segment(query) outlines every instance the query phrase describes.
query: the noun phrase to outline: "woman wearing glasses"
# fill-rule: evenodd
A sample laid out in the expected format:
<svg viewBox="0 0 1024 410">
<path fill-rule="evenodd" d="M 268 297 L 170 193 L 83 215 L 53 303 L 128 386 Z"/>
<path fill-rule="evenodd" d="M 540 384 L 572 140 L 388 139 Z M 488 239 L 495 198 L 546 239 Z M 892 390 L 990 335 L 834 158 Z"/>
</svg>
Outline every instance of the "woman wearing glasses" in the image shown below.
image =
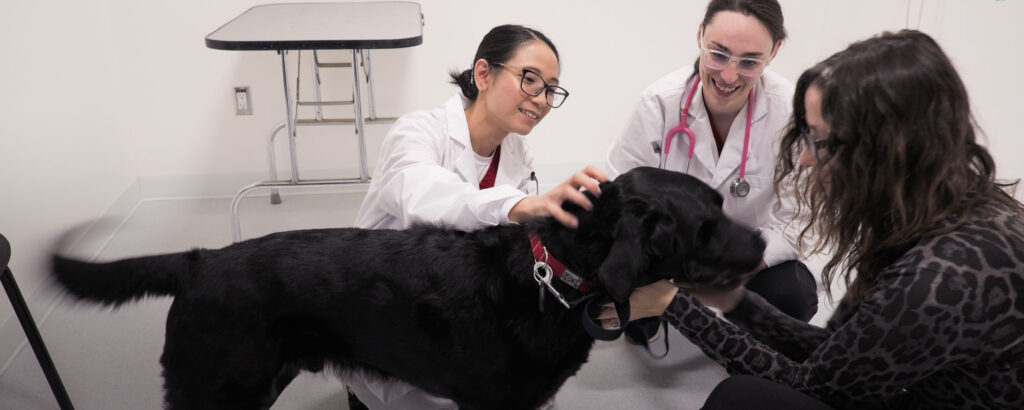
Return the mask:
<svg viewBox="0 0 1024 410">
<path fill-rule="evenodd" d="M 805 72 L 797 83 L 792 126 L 785 133 L 778 163 L 779 179 L 802 174 L 799 200 L 820 240 L 817 248 L 834 250 L 822 274 L 826 282 L 840 277 L 850 286 L 825 329 L 787 318 L 743 287 L 723 292 L 681 291 L 658 306 L 634 306 L 636 311 L 661 312 L 679 331 L 732 374 L 712 392 L 703 409 L 1024 409 L 1024 206 L 1007 193 L 1017 185 L 998 182 L 992 155 L 976 141 L 979 131 L 971 113 L 967 90 L 948 57 L 934 40 L 922 32 L 907 30 L 858 42 Z M 729 322 L 720 319 L 701 303 L 721 308 Z M 671 296 L 672 285 L 657 284 Z M 641 298 L 638 303 L 660 298 Z"/>
<path fill-rule="evenodd" d="M 560 106 L 570 94 L 559 83 L 560 66 L 556 48 L 546 36 L 537 30 L 515 25 L 502 25 L 488 32 L 479 45 L 472 68 L 450 75 L 462 92 L 452 97 L 441 108 L 407 114 L 399 119 L 385 137 L 370 187 L 356 218 L 356 227 L 380 229 L 404 229 L 416 223 L 439 223 L 462 229 L 473 229 L 490 225 L 524 222 L 534 218 L 552 216 L 569 227 L 578 224 L 575 217 L 560 208 L 567 199 L 589 210 L 591 203 L 579 190 L 584 186 L 589 192 L 600 193 L 598 183 L 606 180 L 602 171 L 588 166 L 547 193 L 531 196 L 526 193 L 535 184 L 531 180 L 533 158 L 524 138 L 552 109 Z M 410 385 L 395 381 L 381 381 L 376 377 L 357 373 L 349 383 L 353 392 L 372 409 L 452 409 L 456 406 L 449 400 L 432 396 Z"/>
<path fill-rule="evenodd" d="M 653 166 L 692 174 L 723 194 L 723 211 L 733 219 L 761 230 L 767 243 L 762 270 L 746 285 L 789 315 L 804 321 L 810 320 L 817 311 L 817 286 L 814 277 L 804 265 L 796 261 L 795 235 L 787 224 L 793 215 L 790 197 L 778 198 L 773 187 L 774 163 L 778 153 L 779 137 L 790 117 L 793 84 L 765 67 L 777 54 L 786 36 L 781 7 L 775 0 L 712 0 L 693 38 L 699 55 L 693 67 L 676 70 L 656 81 L 643 92 L 622 135 L 609 149 L 606 168 L 610 179 L 636 166 Z M 641 343 L 656 332 L 657 321 L 644 321 L 628 325 L 626 332 L 630 339 Z"/>
<path fill-rule="evenodd" d="M 356 225 L 363 228 L 405 228 L 417 222 L 440 222 L 459 228 L 468 229 L 551 216 L 569 226 L 576 225 L 576 218 L 561 209 L 562 200 L 569 200 L 589 209 L 590 203 L 578 188 L 585 187 L 592 192 L 599 192 L 597 182 L 605 180 L 604 174 L 592 166 L 584 169 L 543 195 L 529 196 L 533 157 L 524 138 L 552 109 L 560 106 L 570 94 L 558 84 L 560 70 L 557 50 L 551 41 L 539 31 L 517 25 L 504 25 L 492 29 L 480 43 L 472 68 L 451 76 L 462 91 L 437 109 L 411 113 L 400 118 L 385 137 L 369 191 L 358 213 Z"/>
</svg>

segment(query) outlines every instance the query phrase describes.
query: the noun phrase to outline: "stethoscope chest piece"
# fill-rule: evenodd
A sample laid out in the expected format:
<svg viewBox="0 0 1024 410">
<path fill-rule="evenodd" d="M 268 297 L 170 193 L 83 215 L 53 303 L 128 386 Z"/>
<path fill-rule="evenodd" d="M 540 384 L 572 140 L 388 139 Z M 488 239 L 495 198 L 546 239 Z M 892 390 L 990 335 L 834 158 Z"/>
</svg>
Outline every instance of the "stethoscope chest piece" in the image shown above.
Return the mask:
<svg viewBox="0 0 1024 410">
<path fill-rule="evenodd" d="M 736 178 L 732 183 L 730 187 L 730 191 L 733 196 L 738 197 L 745 197 L 749 194 L 750 190 L 750 186 L 748 182 L 744 179 L 740 178 Z"/>
</svg>

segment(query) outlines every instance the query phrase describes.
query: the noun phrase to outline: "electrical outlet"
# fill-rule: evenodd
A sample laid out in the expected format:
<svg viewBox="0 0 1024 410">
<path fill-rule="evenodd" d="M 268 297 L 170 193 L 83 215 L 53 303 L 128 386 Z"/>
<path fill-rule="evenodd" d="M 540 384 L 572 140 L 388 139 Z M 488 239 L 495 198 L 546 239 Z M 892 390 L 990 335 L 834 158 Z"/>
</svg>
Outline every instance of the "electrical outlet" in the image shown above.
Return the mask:
<svg viewBox="0 0 1024 410">
<path fill-rule="evenodd" d="M 246 87 L 234 87 L 235 115 L 253 115 L 251 95 L 249 91 L 249 87 L 245 86 Z"/>
</svg>

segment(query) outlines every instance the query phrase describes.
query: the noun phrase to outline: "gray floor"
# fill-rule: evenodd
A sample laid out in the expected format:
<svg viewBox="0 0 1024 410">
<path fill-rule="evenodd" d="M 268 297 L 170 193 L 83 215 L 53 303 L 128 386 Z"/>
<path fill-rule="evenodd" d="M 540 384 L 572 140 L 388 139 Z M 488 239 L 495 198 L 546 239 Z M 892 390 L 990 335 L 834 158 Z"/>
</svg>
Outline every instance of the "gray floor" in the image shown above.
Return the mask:
<svg viewBox="0 0 1024 410">
<path fill-rule="evenodd" d="M 164 320 L 170 304 L 170 298 L 150 299 L 114 310 L 82 304 L 65 297 L 57 306 L 40 329 L 77 409 L 161 409 L 162 383 L 158 361 L 163 344 Z M 596 343 L 589 361 L 576 376 L 569 379 L 556 398 L 556 409 L 697 409 L 715 384 L 725 377 L 725 372 L 673 330 L 670 334 L 671 354 L 663 360 L 652 360 L 641 350 L 622 341 Z M 194 247 L 222 247 L 230 242 L 228 198 L 144 201 L 101 252 L 99 260 L 183 250 Z M 350 225 L 363 195 L 356 193 L 303 195 L 287 191 L 282 205 L 270 206 L 266 197 L 253 197 L 243 201 L 241 217 L 243 239 L 281 230 Z M 58 408 L 30 349 L 25 348 L 0 378 L 0 409 L 37 410 Z M 304 374 L 288 387 L 273 409 L 346 409 L 344 390 L 338 381 L 326 375 Z"/>
</svg>

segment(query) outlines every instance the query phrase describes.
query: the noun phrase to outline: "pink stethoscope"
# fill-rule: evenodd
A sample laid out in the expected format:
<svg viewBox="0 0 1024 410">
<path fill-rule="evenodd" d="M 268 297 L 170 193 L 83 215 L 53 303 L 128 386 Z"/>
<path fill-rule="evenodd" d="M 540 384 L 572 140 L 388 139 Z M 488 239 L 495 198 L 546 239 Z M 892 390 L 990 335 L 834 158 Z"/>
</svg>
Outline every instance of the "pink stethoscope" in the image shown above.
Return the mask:
<svg viewBox="0 0 1024 410">
<path fill-rule="evenodd" d="M 662 154 L 662 168 L 668 153 L 674 136 L 681 132 L 686 134 L 689 139 L 689 144 L 687 156 L 687 164 L 684 172 L 688 173 L 690 163 L 694 154 L 695 144 L 695 136 L 692 130 L 688 126 L 686 122 L 690 106 L 694 95 L 700 82 L 698 77 L 690 88 L 685 98 L 685 103 L 681 109 L 681 115 L 679 125 L 671 129 L 665 137 L 665 147 Z M 739 177 L 733 181 L 730 187 L 730 193 L 735 197 L 744 197 L 748 195 L 750 190 L 750 185 L 745 179 L 745 169 L 749 146 L 749 141 L 753 109 L 753 99 L 754 91 L 752 88 L 748 95 L 748 103 L 745 133 L 743 148 L 739 173 Z"/>
</svg>

